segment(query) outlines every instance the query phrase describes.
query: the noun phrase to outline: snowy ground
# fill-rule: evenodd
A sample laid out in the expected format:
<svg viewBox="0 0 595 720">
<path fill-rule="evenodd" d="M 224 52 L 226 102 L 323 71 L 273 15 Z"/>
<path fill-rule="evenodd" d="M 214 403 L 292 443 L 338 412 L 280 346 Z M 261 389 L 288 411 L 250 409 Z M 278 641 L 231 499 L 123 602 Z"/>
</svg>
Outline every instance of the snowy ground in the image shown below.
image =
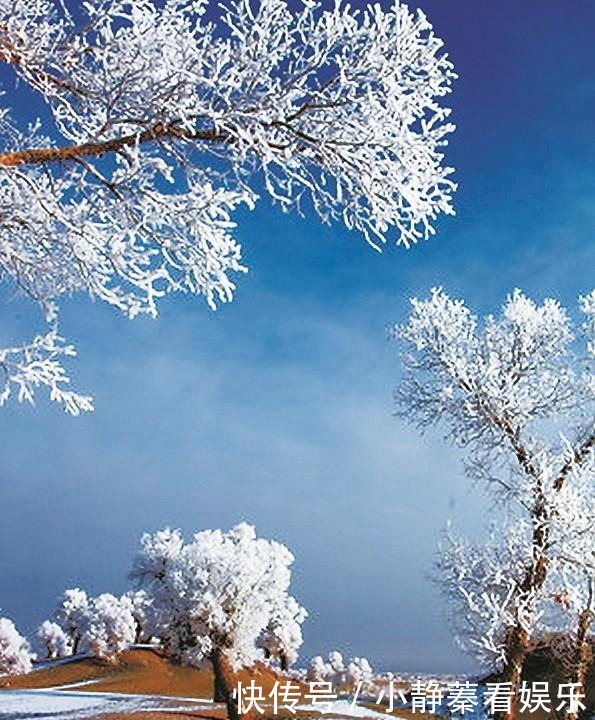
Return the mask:
<svg viewBox="0 0 595 720">
<path fill-rule="evenodd" d="M 170 698 L 163 696 L 135 695 L 126 695 L 110 693 L 94 693 L 60 689 L 42 690 L 14 690 L 0 691 L 0 720 L 70 720 L 90 718 L 102 713 L 121 713 L 144 712 L 151 710 L 158 710 L 162 712 L 203 711 L 214 707 L 213 703 L 207 700 L 183 698 Z M 333 716 L 376 719 L 388 717 L 384 714 L 339 700 L 334 702 L 330 713 L 323 716 L 326 720 L 332 720 Z M 300 706 L 300 710 L 310 710 L 312 706 Z M 319 712 L 313 711 L 313 717 L 320 717 Z"/>
<path fill-rule="evenodd" d="M 214 707 L 210 701 L 137 695 L 126 695 L 107 693 L 89 693 L 64 690 L 10 690 L 0 692 L 0 720 L 7 720 L 67 720 L 92 717 L 100 713 L 126 713 L 151 710 L 174 711 L 204 710 Z"/>
<path fill-rule="evenodd" d="M 324 714 L 326 720 L 336 715 L 345 716 L 356 718 L 381 718 L 384 720 L 403 720 L 394 716 L 388 716 L 383 712 L 377 711 L 355 704 L 348 700 L 340 700 L 332 701 L 330 712 Z M 298 705 L 296 709 L 303 711 L 313 711 L 313 715 L 323 714 L 322 708 L 324 708 L 324 704 L 314 710 L 312 705 L 303 704 L 305 705 Z"/>
</svg>

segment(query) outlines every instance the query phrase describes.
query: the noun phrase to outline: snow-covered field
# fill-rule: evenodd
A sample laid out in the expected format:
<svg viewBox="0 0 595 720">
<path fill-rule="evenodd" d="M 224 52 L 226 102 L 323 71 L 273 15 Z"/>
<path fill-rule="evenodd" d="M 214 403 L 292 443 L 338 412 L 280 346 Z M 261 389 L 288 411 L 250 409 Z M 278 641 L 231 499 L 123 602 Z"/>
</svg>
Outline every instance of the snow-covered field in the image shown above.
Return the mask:
<svg viewBox="0 0 595 720">
<path fill-rule="evenodd" d="M 328 720 L 334 716 L 361 718 L 387 718 L 387 713 L 376 711 L 351 702 L 352 701 L 340 699 L 332 702 L 330 712 L 325 713 L 319 708 L 313 710 L 313 706 L 308 704 L 298 705 L 295 709 L 308 712 L 311 711 L 316 716 L 324 714 L 325 717 Z M 402 720 L 395 716 L 391 716 L 390 720 Z"/>
<path fill-rule="evenodd" d="M 71 720 L 89 718 L 105 713 L 120 713 L 145 712 L 151 710 L 158 710 L 162 712 L 177 712 L 202 711 L 213 708 L 214 704 L 208 700 L 145 695 L 127 695 L 112 693 L 93 693 L 59 689 L 42 690 L 9 690 L 0 692 L 0 720 Z M 388 717 L 384 714 L 356 705 L 344 700 L 334 701 L 330 712 L 324 716 L 328 720 L 332 720 L 333 716 L 376 719 Z M 298 706 L 301 711 L 311 709 L 313 706 Z M 320 714 L 320 710 L 314 710 L 312 714 L 317 718 Z"/>
<path fill-rule="evenodd" d="M 109 693 L 90 693 L 65 690 L 9 690 L 0 692 L 0 719 L 7 720 L 67 720 L 78 718 L 89 718 L 101 713 L 126 713 L 151 710 L 156 710 L 172 712 L 176 711 L 203 710 L 214 707 L 210 701 L 160 697 L 144 695 L 125 695 Z"/>
</svg>

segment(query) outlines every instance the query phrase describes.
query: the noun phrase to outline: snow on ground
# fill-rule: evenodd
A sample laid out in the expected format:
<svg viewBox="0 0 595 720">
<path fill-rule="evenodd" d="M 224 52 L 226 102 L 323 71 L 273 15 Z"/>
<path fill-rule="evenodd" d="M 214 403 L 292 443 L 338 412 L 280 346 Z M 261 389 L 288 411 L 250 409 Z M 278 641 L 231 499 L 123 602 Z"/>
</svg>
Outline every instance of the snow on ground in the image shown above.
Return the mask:
<svg viewBox="0 0 595 720">
<path fill-rule="evenodd" d="M 93 717 L 101 713 L 127 713 L 157 710 L 164 712 L 203 711 L 214 707 L 213 701 L 196 699 L 145 695 L 129 695 L 113 693 L 97 693 L 50 689 L 51 690 L 12 690 L 0 691 L 0 720 L 75 720 Z M 332 703 L 331 711 L 323 716 L 328 720 L 332 720 L 333 716 L 346 716 L 356 718 L 387 718 L 387 714 L 355 705 L 349 700 L 337 700 Z M 314 710 L 312 705 L 297 706 L 302 710 Z M 389 720 L 400 720 L 394 716 Z"/>
<path fill-rule="evenodd" d="M 59 690 L 61 691 L 78 689 L 84 687 L 91 685 L 100 683 L 105 681 L 105 678 L 96 678 L 93 679 L 60 685 L 47 687 L 46 690 L 54 691 Z"/>
<path fill-rule="evenodd" d="M 326 711 L 328 703 L 322 703 L 318 706 L 311 704 L 296 705 L 296 710 L 305 711 L 311 711 L 316 714 L 324 714 L 325 719 L 329 720 L 334 716 L 345 716 L 357 718 L 380 718 L 392 720 L 404 720 L 394 715 L 389 716 L 384 712 L 376 711 L 354 703 L 348 700 L 334 700 L 330 705 L 330 711 Z"/>
<path fill-rule="evenodd" d="M 350 700 L 337 700 L 332 703 L 331 709 L 331 713 L 340 715 L 361 718 L 381 718 L 387 720 L 387 713 L 373 710 L 356 704 L 354 705 Z M 403 720 L 395 716 L 391 716 L 391 720 Z"/>
<path fill-rule="evenodd" d="M 29 720 L 33 717 L 37 720 L 72 720 L 92 717 L 100 713 L 116 712 L 125 713 L 152 710 L 172 711 L 177 710 L 203 710 L 214 707 L 212 703 L 199 700 L 190 701 L 180 698 L 168 698 L 145 695 L 127 695 L 112 693 L 88 693 L 59 690 L 2 690 L 0 694 L 0 720 Z"/>
<path fill-rule="evenodd" d="M 34 716 L 40 720 L 64 717 L 86 717 L 92 709 L 94 713 L 107 704 L 105 698 L 88 694 L 51 691 L 39 691 L 27 690 L 25 691 L 1 691 L 0 696 L 0 718 L 15 720 Z"/>
</svg>

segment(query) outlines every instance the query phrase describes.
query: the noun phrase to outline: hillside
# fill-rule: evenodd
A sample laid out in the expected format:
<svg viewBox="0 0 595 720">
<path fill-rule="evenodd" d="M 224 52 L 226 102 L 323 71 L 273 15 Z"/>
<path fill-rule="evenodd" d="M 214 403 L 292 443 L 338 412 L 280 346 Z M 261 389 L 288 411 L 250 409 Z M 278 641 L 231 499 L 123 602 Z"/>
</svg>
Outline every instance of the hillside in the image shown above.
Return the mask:
<svg viewBox="0 0 595 720">
<path fill-rule="evenodd" d="M 130 650 L 122 653 L 113 664 L 91 658 L 79 658 L 39 667 L 25 675 L 0 678 L 0 717 L 79 718 L 100 718 L 104 720 L 132 719 L 138 716 L 146 720 L 198 717 L 222 720 L 227 716 L 222 706 L 212 704 L 213 677 L 212 672 L 174 664 L 156 650 L 146 648 Z M 249 683 L 252 677 L 265 693 L 270 692 L 277 678 L 269 668 L 258 667 L 253 670 L 238 672 L 238 680 Z"/>
<path fill-rule="evenodd" d="M 78 658 L 40 667 L 25 675 L 0 678 L 0 718 L 35 717 L 40 720 L 58 717 L 62 720 L 93 718 L 104 720 L 131 720 L 138 717 L 144 720 L 171 720 L 175 718 L 202 718 L 206 720 L 224 720 L 226 716 L 223 706 L 212 704 L 213 675 L 210 670 L 200 670 L 175 664 L 154 649 L 132 649 L 122 653 L 113 664 L 91 658 Z M 387 718 L 384 708 L 358 705 L 352 708 L 348 701 L 339 701 L 325 718 Z M 266 697 L 280 677 L 263 665 L 239 672 L 236 679 L 247 684 L 253 679 Z M 423 720 L 429 717 L 417 712 L 413 717 L 410 710 L 399 708 L 395 715 L 408 720 Z M 317 716 L 317 711 L 310 706 L 301 703 L 295 717 L 301 718 Z M 274 718 L 270 701 L 266 706 L 265 718 Z M 280 716 L 290 716 L 287 711 Z"/>
<path fill-rule="evenodd" d="M 212 672 L 174 664 L 158 652 L 149 648 L 128 650 L 122 653 L 115 663 L 109 663 L 93 658 L 80 658 L 36 669 L 25 675 L 0 678 L 0 688 L 25 689 L 57 688 L 67 686 L 71 689 L 83 688 L 87 691 L 159 695 L 206 699 L 212 699 L 213 681 Z M 251 671 L 243 670 L 238 675 L 239 681 L 249 682 L 252 677 L 265 693 L 269 692 L 278 678 L 269 668 L 259 667 Z"/>
</svg>

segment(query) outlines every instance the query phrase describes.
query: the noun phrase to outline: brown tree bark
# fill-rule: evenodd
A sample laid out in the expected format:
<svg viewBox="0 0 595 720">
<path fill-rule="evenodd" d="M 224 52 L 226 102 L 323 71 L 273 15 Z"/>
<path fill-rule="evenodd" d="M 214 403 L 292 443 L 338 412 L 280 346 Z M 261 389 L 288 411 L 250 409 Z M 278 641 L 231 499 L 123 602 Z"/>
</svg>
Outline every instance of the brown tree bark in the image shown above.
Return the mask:
<svg viewBox="0 0 595 720">
<path fill-rule="evenodd" d="M 497 714 L 498 720 L 517 720 L 519 712 L 519 694 L 525 661 L 528 652 L 530 639 L 528 632 L 518 621 L 515 626 L 510 628 L 506 640 L 506 661 L 502 676 L 502 681 L 511 683 L 512 694 L 510 712 Z M 549 539 L 549 530 L 546 523 L 547 513 L 542 497 L 538 496 L 532 511 L 535 523 L 532 540 L 533 552 L 532 562 L 526 569 L 525 574 L 519 590 L 521 596 L 529 596 L 540 589 L 544 584 L 547 574 L 548 561 L 547 550 Z"/>
<path fill-rule="evenodd" d="M 216 648 L 211 654 L 210 658 L 213 666 L 214 678 L 214 696 L 218 694 L 222 698 L 221 702 L 225 702 L 227 709 L 228 720 L 255 720 L 255 714 L 252 712 L 245 713 L 240 712 L 241 705 L 238 698 L 234 698 L 233 693 L 237 686 L 234 673 L 229 662 L 222 649 Z"/>
<path fill-rule="evenodd" d="M 158 123 L 151 127 L 139 132 L 110 139 L 62 147 L 35 148 L 10 152 L 0 153 L 0 167 L 14 167 L 24 165 L 34 165 L 77 160 L 87 157 L 98 157 L 130 147 L 162 139 L 174 138 L 197 141 L 228 142 L 229 138 L 212 130 L 198 131 L 189 131 L 178 127 L 174 124 Z"/>
<path fill-rule="evenodd" d="M 573 675 L 570 682 L 579 684 L 583 694 L 587 689 L 586 681 L 593 659 L 593 652 L 591 643 L 589 637 L 595 614 L 593 609 L 594 597 L 594 583 L 590 581 L 589 595 L 587 605 L 579 616 L 576 639 L 574 666 Z M 567 714 L 568 720 L 578 720 L 587 715 L 588 707 L 587 710 Z"/>
<path fill-rule="evenodd" d="M 506 713 L 497 713 L 496 716 L 499 720 L 517 720 L 519 712 L 519 689 L 521 684 L 523 669 L 529 646 L 529 637 L 527 631 L 518 624 L 510 630 L 507 642 L 507 661 L 502 678 L 502 682 L 507 682 L 511 683 L 512 692 L 511 699 L 510 712 Z"/>
<path fill-rule="evenodd" d="M 214 679 L 213 698 L 214 702 L 219 703 L 227 703 L 228 697 L 225 684 L 223 680 L 221 670 L 216 668 L 215 661 L 212 661 L 214 673 Z"/>
<path fill-rule="evenodd" d="M 78 650 L 81 638 L 79 634 L 75 634 L 72 640 L 72 645 L 71 656 L 75 656 L 78 652 Z"/>
</svg>

